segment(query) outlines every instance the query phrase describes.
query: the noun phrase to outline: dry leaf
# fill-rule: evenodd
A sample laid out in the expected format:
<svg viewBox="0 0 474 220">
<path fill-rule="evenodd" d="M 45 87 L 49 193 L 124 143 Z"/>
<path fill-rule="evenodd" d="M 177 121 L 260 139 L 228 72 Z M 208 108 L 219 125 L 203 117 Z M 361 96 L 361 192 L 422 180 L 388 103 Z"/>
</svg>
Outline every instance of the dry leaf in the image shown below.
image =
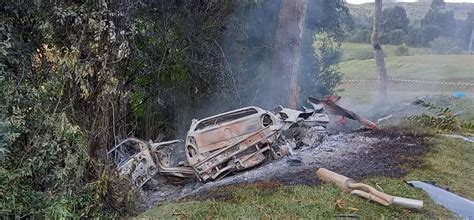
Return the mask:
<svg viewBox="0 0 474 220">
<path fill-rule="evenodd" d="M 338 199 L 337 201 L 336 199 L 336 204 L 338 208 L 342 208 L 340 209 L 344 208 L 345 203 L 343 199 Z"/>
</svg>

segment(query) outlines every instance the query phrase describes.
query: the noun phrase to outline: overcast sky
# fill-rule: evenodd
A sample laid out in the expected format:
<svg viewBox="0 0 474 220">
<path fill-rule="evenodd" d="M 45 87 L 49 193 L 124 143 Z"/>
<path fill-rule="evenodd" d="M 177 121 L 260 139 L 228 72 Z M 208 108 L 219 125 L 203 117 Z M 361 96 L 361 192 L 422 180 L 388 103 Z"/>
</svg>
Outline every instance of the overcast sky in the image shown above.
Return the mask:
<svg viewBox="0 0 474 220">
<path fill-rule="evenodd" d="M 374 0 L 346 0 L 348 3 L 357 4 L 369 2 L 374 2 Z M 445 0 L 445 2 L 461 2 L 474 3 L 474 0 Z M 400 1 L 407 2 L 413 2 L 416 0 L 402 0 Z"/>
</svg>

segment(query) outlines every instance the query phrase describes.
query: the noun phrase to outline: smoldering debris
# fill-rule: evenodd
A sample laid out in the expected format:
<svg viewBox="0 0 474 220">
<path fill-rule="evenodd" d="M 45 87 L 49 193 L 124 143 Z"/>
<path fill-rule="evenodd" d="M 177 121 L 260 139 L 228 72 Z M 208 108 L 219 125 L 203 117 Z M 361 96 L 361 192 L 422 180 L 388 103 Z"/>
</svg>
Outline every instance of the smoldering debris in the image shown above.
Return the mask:
<svg viewBox="0 0 474 220">
<path fill-rule="evenodd" d="M 220 114 L 199 120 L 194 119 L 184 141 L 180 140 L 175 140 L 159 143 L 147 142 L 134 138 L 127 139 L 111 149 L 108 153 L 122 176 L 129 176 L 136 186 L 140 187 L 156 175 L 171 176 L 179 178 L 188 179 L 193 176 L 199 181 L 204 182 L 219 179 L 236 172 L 246 170 L 268 161 L 282 158 L 293 154 L 294 151 L 306 146 L 316 146 L 328 133 L 329 115 L 337 117 L 336 128 L 344 125 L 346 118 L 356 120 L 371 129 L 376 127 L 374 123 L 357 114 L 339 106 L 336 102 L 341 98 L 337 96 L 328 96 L 321 100 L 312 98 L 308 100 L 312 106 L 318 106 L 313 109 L 296 110 L 279 106 L 269 111 L 253 106 L 243 108 Z M 322 104 L 322 109 L 317 105 Z"/>
<path fill-rule="evenodd" d="M 316 185 L 321 182 L 316 175 L 316 170 L 323 167 L 345 175 L 349 175 L 356 181 L 361 180 L 369 176 L 381 175 L 393 177 L 400 177 L 406 174 L 409 167 L 417 167 L 422 164 L 420 156 L 429 150 L 429 146 L 422 135 L 408 134 L 388 127 L 387 129 L 359 131 L 347 134 L 331 134 L 325 137 L 319 145 L 305 148 L 295 151 L 293 155 L 281 159 L 268 162 L 245 172 L 240 172 L 222 179 L 205 183 L 193 181 L 181 186 L 171 186 L 163 180 L 146 183 L 147 190 L 141 190 L 144 208 L 150 208 L 158 204 L 171 201 L 176 201 L 189 199 L 198 200 L 218 197 L 220 192 L 226 191 L 226 187 L 238 187 L 242 185 L 257 184 L 262 182 L 280 185 Z M 154 184 L 149 188 L 147 184 Z"/>
<path fill-rule="evenodd" d="M 303 184 L 312 185 L 320 183 L 314 172 L 321 167 L 326 167 L 337 172 L 348 173 L 355 179 L 373 175 L 401 176 L 406 173 L 406 168 L 420 164 L 416 156 L 425 152 L 427 148 L 422 136 L 406 135 L 402 132 L 377 129 L 374 123 L 363 117 L 338 105 L 339 97 L 326 97 L 321 100 L 313 99 L 309 102 L 314 108 L 297 110 L 279 106 L 271 110 L 266 110 L 255 107 L 248 107 L 193 121 L 185 140 L 176 140 L 159 143 L 148 142 L 134 139 L 136 149 L 123 149 L 117 145 L 108 154 L 116 161 L 117 167 L 122 174 L 130 176 L 138 188 L 140 186 L 145 208 L 159 203 L 187 198 L 203 198 L 212 194 L 207 193 L 223 187 L 268 181 L 284 184 Z M 358 121 L 367 128 L 349 133 L 339 133 L 348 118 Z M 134 144 L 127 143 L 128 148 Z"/>
</svg>

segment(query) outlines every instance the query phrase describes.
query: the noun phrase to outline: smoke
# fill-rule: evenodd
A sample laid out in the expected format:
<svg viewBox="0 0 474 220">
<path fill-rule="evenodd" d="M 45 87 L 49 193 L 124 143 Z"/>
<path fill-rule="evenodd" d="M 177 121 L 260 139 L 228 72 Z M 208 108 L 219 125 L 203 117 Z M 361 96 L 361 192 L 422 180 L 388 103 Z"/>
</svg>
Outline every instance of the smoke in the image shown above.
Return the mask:
<svg viewBox="0 0 474 220">
<path fill-rule="evenodd" d="M 275 103 L 273 92 L 269 85 L 278 84 L 283 88 L 288 87 L 287 82 L 278 77 L 272 72 L 275 36 L 282 0 L 264 0 L 245 4 L 240 4 L 227 19 L 225 29 L 221 38 L 216 40 L 226 71 L 218 74 L 225 74 L 227 82 L 223 82 L 232 93 L 224 99 L 220 94 L 210 99 L 210 103 L 200 106 L 199 114 L 194 117 L 201 118 L 245 106 L 256 106 L 268 109 L 284 103 Z M 312 35 L 319 31 L 326 31 L 334 34 L 339 40 L 343 40 L 344 24 L 341 9 L 337 7 L 336 1 L 328 0 L 310 0 L 308 5 L 304 28 L 301 52 L 299 80 L 300 92 L 299 106 L 304 105 L 307 97 L 316 95 L 316 81 L 318 65 L 314 60 L 312 44 Z M 456 68 L 456 64 L 451 65 L 441 60 L 432 59 L 428 56 L 413 59 L 405 58 L 395 65 L 387 65 L 389 78 L 395 78 L 410 79 L 411 77 L 420 78 L 418 73 L 427 75 L 426 80 L 449 80 L 446 76 L 446 72 Z M 375 101 L 378 82 L 372 82 L 355 85 L 342 85 L 344 86 L 359 86 L 358 90 L 361 94 L 350 94 L 342 99 L 342 104 L 348 108 L 372 118 L 383 117 L 383 112 Z M 447 88 L 434 84 L 421 84 L 411 83 L 389 82 L 389 98 L 388 102 L 398 106 L 420 95 L 435 95 L 448 93 L 451 88 Z M 377 74 L 373 70 L 373 78 L 377 78 Z M 423 4 L 426 8 L 430 4 Z M 409 72 L 400 72 L 400 69 Z M 389 62 L 391 57 L 386 58 Z"/>
<path fill-rule="evenodd" d="M 224 37 L 219 42 L 229 64 L 229 74 L 235 82 L 235 88 L 239 107 L 254 105 L 268 109 L 282 104 L 280 94 L 276 94 L 271 85 L 276 85 L 283 90 L 288 87 L 289 82 L 275 74 L 273 60 L 275 49 L 275 39 L 277 24 L 282 2 L 281 0 L 264 0 L 239 6 L 229 18 Z M 316 95 L 316 80 L 318 65 L 315 61 L 312 48 L 314 32 L 325 31 L 332 33 L 340 40 L 342 39 L 344 25 L 343 23 L 347 16 L 341 6 L 343 1 L 325 0 L 310 0 L 306 12 L 301 48 L 298 79 L 299 77 L 300 95 L 299 105 L 304 104 L 307 97 Z M 228 106 L 235 107 L 235 102 Z M 282 60 L 288 59 L 283 56 Z"/>
</svg>

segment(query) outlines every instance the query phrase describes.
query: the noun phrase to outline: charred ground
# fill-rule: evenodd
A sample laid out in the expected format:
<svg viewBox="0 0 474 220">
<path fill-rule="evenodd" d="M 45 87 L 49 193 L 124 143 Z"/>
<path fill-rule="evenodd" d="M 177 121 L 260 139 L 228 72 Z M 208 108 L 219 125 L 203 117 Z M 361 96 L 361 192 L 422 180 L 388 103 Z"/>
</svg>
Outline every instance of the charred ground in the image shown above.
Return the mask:
<svg viewBox="0 0 474 220">
<path fill-rule="evenodd" d="M 362 180 L 368 177 L 375 176 L 401 177 L 407 174 L 410 169 L 419 167 L 423 164 L 422 156 L 431 149 L 430 145 L 427 139 L 430 135 L 411 132 L 407 129 L 395 127 L 388 127 L 375 130 L 363 130 L 345 134 L 337 134 L 328 136 L 322 143 L 317 146 L 303 148 L 291 156 L 263 165 L 253 170 L 241 173 L 216 181 L 203 184 L 193 182 L 181 187 L 170 189 L 166 192 L 161 190 L 155 191 L 148 191 L 145 196 L 147 202 L 143 205 L 148 207 L 168 201 L 199 200 L 209 199 L 222 200 L 233 200 L 230 191 L 237 188 L 258 188 L 271 190 L 286 185 L 318 185 L 319 181 L 315 174 L 316 169 L 323 167 L 350 177 L 356 180 Z"/>
</svg>

